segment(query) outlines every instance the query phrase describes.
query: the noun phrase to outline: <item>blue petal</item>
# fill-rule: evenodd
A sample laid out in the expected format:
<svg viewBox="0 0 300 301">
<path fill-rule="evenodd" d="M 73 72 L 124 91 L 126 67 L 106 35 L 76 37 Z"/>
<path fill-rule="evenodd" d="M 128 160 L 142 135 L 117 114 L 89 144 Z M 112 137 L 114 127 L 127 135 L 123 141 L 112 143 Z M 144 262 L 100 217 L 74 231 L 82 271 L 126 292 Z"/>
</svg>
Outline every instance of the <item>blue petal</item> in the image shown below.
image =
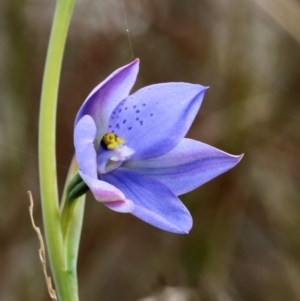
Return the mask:
<svg viewBox="0 0 300 301">
<path fill-rule="evenodd" d="M 96 133 L 96 126 L 94 121 L 91 116 L 85 115 L 80 119 L 75 127 L 74 135 L 74 139 L 76 159 L 79 167 L 79 173 L 81 177 L 93 194 L 96 200 L 112 207 L 114 211 L 123 212 L 131 212 L 133 207 L 131 200 L 126 200 L 124 194 L 114 186 L 106 182 L 99 180 L 97 174 L 96 152 L 94 146 L 94 141 Z"/>
<path fill-rule="evenodd" d="M 96 123 L 97 129 L 97 140 L 99 141 L 105 133 L 110 115 L 116 106 L 124 99 L 128 96 L 131 89 L 135 82 L 138 71 L 139 65 L 139 60 L 135 59 L 133 62 L 119 69 L 114 72 L 106 79 L 97 86 L 93 90 L 89 95 L 81 107 L 76 117 L 75 124 L 85 115 L 89 115 L 93 118 Z"/>
<path fill-rule="evenodd" d="M 233 156 L 206 144 L 190 139 L 183 139 L 178 145 L 169 152 L 161 156 L 152 159 L 133 161 L 128 162 L 123 166 L 137 171 L 140 173 L 150 176 L 161 182 L 172 190 L 177 196 L 188 192 L 196 188 L 232 168 L 241 160 L 242 156 Z"/>
<path fill-rule="evenodd" d="M 134 205 L 132 214 L 146 222 L 154 226 L 167 231 L 184 234 L 184 233 L 188 233 L 192 225 L 192 219 L 187 209 L 181 202 L 168 188 L 158 181 L 147 176 L 142 175 L 136 172 L 124 168 L 120 168 L 111 172 L 101 176 L 102 179 L 113 185 L 122 191 L 127 199 L 133 200 Z"/>
<path fill-rule="evenodd" d="M 85 174 L 93 178 L 97 178 L 97 166 L 96 151 L 94 146 L 94 142 L 96 134 L 97 128 L 96 130 L 96 125 L 92 117 L 87 114 L 80 119 L 75 127 L 74 134 L 74 142 L 76 159 L 80 170 Z"/>
<path fill-rule="evenodd" d="M 168 83 L 149 86 L 139 90 L 121 102 L 113 112 L 109 121 L 109 130 L 115 133 L 126 140 L 126 145 L 135 150 L 132 159 L 142 159 L 155 157 L 163 154 L 175 147 L 186 134 L 190 127 L 200 107 L 206 88 L 200 85 L 189 84 L 185 83 Z"/>
</svg>

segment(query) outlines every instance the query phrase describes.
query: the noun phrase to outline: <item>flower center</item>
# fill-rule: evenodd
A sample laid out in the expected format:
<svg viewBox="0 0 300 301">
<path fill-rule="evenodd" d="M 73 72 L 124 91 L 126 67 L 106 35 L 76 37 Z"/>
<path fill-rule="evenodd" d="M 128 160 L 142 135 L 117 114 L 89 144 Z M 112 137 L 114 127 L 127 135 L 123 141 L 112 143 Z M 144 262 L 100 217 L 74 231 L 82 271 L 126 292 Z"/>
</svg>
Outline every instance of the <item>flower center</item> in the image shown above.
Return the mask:
<svg viewBox="0 0 300 301">
<path fill-rule="evenodd" d="M 104 135 L 101 141 L 102 146 L 107 149 L 112 150 L 117 148 L 125 143 L 125 140 L 119 137 L 115 134 L 111 132 L 109 132 Z"/>
<path fill-rule="evenodd" d="M 134 150 L 125 145 L 125 140 L 121 138 L 115 134 L 111 132 L 105 134 L 101 140 L 100 146 L 99 146 L 97 159 L 98 165 L 98 170 L 99 174 L 104 174 L 109 172 L 121 166 L 124 161 L 130 158 L 130 157 L 134 152 Z"/>
</svg>

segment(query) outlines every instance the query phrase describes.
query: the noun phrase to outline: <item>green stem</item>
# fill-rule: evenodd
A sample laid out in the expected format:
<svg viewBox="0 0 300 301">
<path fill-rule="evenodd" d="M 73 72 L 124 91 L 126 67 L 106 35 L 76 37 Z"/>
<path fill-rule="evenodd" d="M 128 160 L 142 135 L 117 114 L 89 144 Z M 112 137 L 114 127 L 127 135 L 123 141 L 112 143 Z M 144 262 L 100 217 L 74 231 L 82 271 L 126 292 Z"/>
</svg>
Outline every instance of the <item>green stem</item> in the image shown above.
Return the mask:
<svg viewBox="0 0 300 301">
<path fill-rule="evenodd" d="M 75 200 L 72 210 L 72 216 L 69 223 L 67 230 L 65 234 L 65 246 L 66 264 L 66 268 L 70 274 L 75 276 L 77 280 L 77 262 L 79 247 L 80 238 L 81 234 L 83 220 L 85 200 L 86 195 L 85 194 Z"/>
<path fill-rule="evenodd" d="M 58 298 L 61 301 L 78 301 L 77 284 L 76 275 L 69 273 L 66 267 L 66 262 L 63 237 L 61 229 L 58 192 L 57 183 L 56 160 L 56 146 L 55 139 L 57 98 L 61 67 L 66 38 L 75 0 L 58 0 L 56 6 L 48 50 L 43 82 L 40 112 L 39 135 L 39 159 L 40 181 L 44 227 L 49 258 Z"/>
<path fill-rule="evenodd" d="M 77 262 L 80 239 L 82 227 L 84 211 L 85 199 L 85 194 L 81 196 L 71 200 L 67 198 L 68 193 L 68 189 L 71 183 L 76 184 L 81 178 L 77 176 L 78 174 L 78 168 L 75 157 L 73 159 L 70 166 L 65 185 L 62 198 L 61 205 L 61 227 L 64 241 L 65 263 L 65 268 L 68 273 L 69 277 L 74 277 L 72 278 L 77 279 Z"/>
</svg>

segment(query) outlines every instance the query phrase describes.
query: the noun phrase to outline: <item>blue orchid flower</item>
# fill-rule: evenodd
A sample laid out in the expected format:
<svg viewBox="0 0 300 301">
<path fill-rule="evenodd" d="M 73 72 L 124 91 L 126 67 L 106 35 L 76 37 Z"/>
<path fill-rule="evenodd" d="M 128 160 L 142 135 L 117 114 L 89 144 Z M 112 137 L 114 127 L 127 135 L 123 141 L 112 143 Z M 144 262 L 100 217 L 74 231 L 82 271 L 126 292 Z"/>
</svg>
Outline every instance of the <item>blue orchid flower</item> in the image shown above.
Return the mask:
<svg viewBox="0 0 300 301">
<path fill-rule="evenodd" d="M 80 176 L 94 195 L 95 199 L 114 211 L 132 214 L 142 220 L 158 228 L 175 233 L 188 233 L 192 226 L 192 217 L 187 209 L 177 197 L 194 189 L 235 166 L 240 160 L 242 156 L 233 156 L 201 142 L 184 138 L 192 123 L 199 109 L 207 87 L 199 85 L 186 83 L 166 83 L 147 86 L 130 95 L 130 91 L 135 82 L 139 66 L 139 60 L 137 59 L 131 63 L 117 70 L 101 83 L 90 93 L 78 112 L 75 122 L 74 139 L 76 158 L 78 163 Z"/>
</svg>

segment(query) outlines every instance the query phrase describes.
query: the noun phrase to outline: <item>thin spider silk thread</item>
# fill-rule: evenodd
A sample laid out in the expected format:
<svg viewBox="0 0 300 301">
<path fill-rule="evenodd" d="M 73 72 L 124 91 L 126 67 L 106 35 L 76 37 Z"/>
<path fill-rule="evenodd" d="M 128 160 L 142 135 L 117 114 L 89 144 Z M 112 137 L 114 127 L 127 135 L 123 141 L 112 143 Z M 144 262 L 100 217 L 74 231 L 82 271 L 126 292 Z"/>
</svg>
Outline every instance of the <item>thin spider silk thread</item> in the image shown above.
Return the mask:
<svg viewBox="0 0 300 301">
<path fill-rule="evenodd" d="M 135 57 L 134 52 L 133 54 L 133 49 L 131 40 L 129 31 L 127 19 L 126 14 L 124 2 L 124 0 L 121 0 L 123 14 L 125 26 L 126 27 L 126 31 L 129 45 L 131 53 L 131 56 L 130 61 L 134 59 Z"/>
<path fill-rule="evenodd" d="M 0 141 L 0 145 L 4 146 L 5 147 L 9 148 L 20 153 L 22 153 L 26 155 L 30 156 L 34 158 L 38 158 L 38 156 L 37 155 L 26 151 L 21 149 L 22 148 L 18 148 L 18 147 L 7 144 Z M 59 167 L 62 168 L 66 170 L 70 169 L 69 168 L 65 166 L 60 164 L 56 164 L 58 168 Z"/>
</svg>

